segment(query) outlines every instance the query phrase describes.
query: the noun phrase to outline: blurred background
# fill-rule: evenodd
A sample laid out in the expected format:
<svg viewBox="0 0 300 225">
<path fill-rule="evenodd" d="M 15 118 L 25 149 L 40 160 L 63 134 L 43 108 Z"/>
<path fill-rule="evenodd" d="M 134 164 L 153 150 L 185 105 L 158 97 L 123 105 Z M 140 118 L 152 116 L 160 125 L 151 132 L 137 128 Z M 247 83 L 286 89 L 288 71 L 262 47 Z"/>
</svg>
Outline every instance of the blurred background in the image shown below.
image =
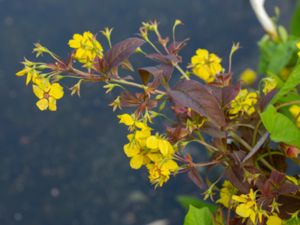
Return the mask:
<svg viewBox="0 0 300 225">
<path fill-rule="evenodd" d="M 195 49 L 203 47 L 215 52 L 224 58 L 228 56 L 232 43 L 239 41 L 243 47 L 234 57 L 234 70 L 237 74 L 247 67 L 256 68 L 258 50 L 256 44 L 263 32 L 254 15 L 247 0 L 109 0 L 0 0 L 0 101 L 1 105 L 0 118 L 0 225 L 143 225 L 159 219 L 165 219 L 172 225 L 181 225 L 185 212 L 176 201 L 176 196 L 180 194 L 191 194 L 200 197 L 201 193 L 188 179 L 185 175 L 178 175 L 176 179 L 172 179 L 162 188 L 154 189 L 148 181 L 145 171 L 134 171 L 129 168 L 128 160 L 123 153 L 122 146 L 125 142 L 125 128 L 117 124 L 116 114 L 112 112 L 108 104 L 112 100 L 112 96 L 106 96 L 100 85 L 86 85 L 82 87 L 81 98 L 66 95 L 64 99 L 58 102 L 58 111 L 54 113 L 48 112 L 40 112 L 35 105 L 36 100 L 30 87 L 25 87 L 25 80 L 16 78 L 15 73 L 23 67 L 19 63 L 25 56 L 33 60 L 32 49 L 33 43 L 39 41 L 60 55 L 65 57 L 69 50 L 67 44 L 73 33 L 80 33 L 87 30 L 95 33 L 107 26 L 114 27 L 113 41 L 117 42 L 124 38 L 135 35 L 141 22 L 156 18 L 159 22 L 163 34 L 168 34 L 175 19 L 181 19 L 186 25 L 178 29 L 182 36 L 191 37 L 189 45 L 182 53 L 188 59 L 194 53 Z M 280 22 L 286 25 L 291 15 L 295 1 L 272 0 L 267 2 L 269 10 L 272 14 L 275 5 L 280 6 L 282 14 Z M 193 149 L 195 154 L 201 154 L 198 149 Z"/>
</svg>

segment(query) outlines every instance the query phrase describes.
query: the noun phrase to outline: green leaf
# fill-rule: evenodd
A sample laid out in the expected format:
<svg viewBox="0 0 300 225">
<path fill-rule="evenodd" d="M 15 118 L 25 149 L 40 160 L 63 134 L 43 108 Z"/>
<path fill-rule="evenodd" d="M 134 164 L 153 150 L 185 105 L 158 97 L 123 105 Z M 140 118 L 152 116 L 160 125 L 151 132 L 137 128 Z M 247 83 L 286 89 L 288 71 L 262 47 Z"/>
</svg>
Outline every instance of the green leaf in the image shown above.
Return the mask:
<svg viewBox="0 0 300 225">
<path fill-rule="evenodd" d="M 284 42 L 276 43 L 269 38 L 268 37 L 264 37 L 259 41 L 260 52 L 259 73 L 261 73 L 269 75 L 269 74 L 278 75 L 284 67 L 288 65 L 293 58 L 293 56 L 295 53 L 297 49 L 296 48 L 297 40 L 296 40 L 292 38 Z"/>
<path fill-rule="evenodd" d="M 300 37 L 300 5 L 299 3 L 295 10 L 290 24 L 291 34 L 296 36 Z"/>
<path fill-rule="evenodd" d="M 212 215 L 210 211 L 207 207 L 204 207 L 200 209 L 190 205 L 189 210 L 184 220 L 184 225 L 211 225 L 213 224 L 213 220 Z"/>
<path fill-rule="evenodd" d="M 290 220 L 285 221 L 284 225 L 299 225 L 300 223 L 300 218 L 298 217 L 293 217 L 289 219 Z"/>
<path fill-rule="evenodd" d="M 270 62 L 267 68 L 267 73 L 272 73 L 277 74 L 288 64 L 291 59 L 296 48 L 296 43 L 298 43 L 294 40 L 291 40 L 286 42 L 278 44 L 274 52 L 272 52 L 272 56 L 270 58 Z"/>
<path fill-rule="evenodd" d="M 281 142 L 298 147 L 299 149 L 300 147 L 300 129 L 297 128 L 294 122 L 284 115 L 278 112 L 277 111 L 273 105 L 269 105 L 266 110 L 262 113 L 260 115 L 263 123 L 265 127 L 270 134 L 271 139 L 275 142 Z"/>
<path fill-rule="evenodd" d="M 283 86 L 281 88 L 277 94 L 274 97 L 271 102 L 271 103 L 275 103 L 276 102 L 285 95 L 296 88 L 300 83 L 300 61 L 299 59 L 294 69 Z"/>
<path fill-rule="evenodd" d="M 217 206 L 209 203 L 205 201 L 195 198 L 191 196 L 185 195 L 180 195 L 182 196 L 178 196 L 176 199 L 184 208 L 188 210 L 190 205 L 195 206 L 193 207 L 200 208 L 207 207 L 212 213 L 216 212 L 217 208 Z"/>
</svg>

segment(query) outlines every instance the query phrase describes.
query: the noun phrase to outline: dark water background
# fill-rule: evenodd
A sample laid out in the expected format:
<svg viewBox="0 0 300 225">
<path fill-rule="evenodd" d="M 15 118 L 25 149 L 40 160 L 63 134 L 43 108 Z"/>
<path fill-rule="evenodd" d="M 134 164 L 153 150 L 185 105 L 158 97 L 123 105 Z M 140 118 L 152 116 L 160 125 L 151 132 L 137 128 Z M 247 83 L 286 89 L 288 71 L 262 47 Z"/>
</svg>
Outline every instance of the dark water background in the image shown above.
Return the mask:
<svg viewBox="0 0 300 225">
<path fill-rule="evenodd" d="M 22 68 L 18 63 L 26 56 L 31 58 L 32 43 L 40 41 L 59 54 L 65 56 L 68 49 L 66 43 L 74 33 L 88 30 L 96 32 L 107 26 L 116 27 L 112 40 L 117 41 L 135 34 L 141 22 L 156 18 L 160 21 L 162 30 L 165 34 L 171 29 L 174 19 L 178 18 L 185 22 L 185 27 L 179 29 L 182 33 L 191 38 L 190 45 L 182 52 L 186 56 L 191 56 L 196 48 L 205 47 L 223 57 L 227 57 L 233 41 L 239 41 L 243 47 L 235 58 L 234 67 L 237 73 L 248 66 L 255 67 L 257 51 L 256 43 L 263 33 L 250 8 L 248 1 L 243 0 L 111 0 L 85 0 L 0 0 L 0 101 L 1 105 L 0 118 L 0 225 L 142 225 L 157 219 L 167 218 L 172 225 L 181 225 L 185 213 L 175 201 L 175 196 L 181 194 L 193 194 L 200 197 L 200 191 L 183 175 L 178 175 L 176 179 L 172 179 L 164 188 L 155 190 L 148 182 L 145 171 L 134 171 L 129 168 L 128 161 L 122 151 L 125 129 L 117 124 L 115 116 L 107 105 L 112 98 L 103 94 L 103 90 L 97 85 L 92 86 L 86 85 L 82 87 L 82 98 L 67 96 L 59 102 L 57 113 L 39 112 L 35 105 L 36 100 L 30 88 L 24 85 L 24 79 L 17 79 L 14 73 Z M 268 7 L 272 11 L 274 5 L 282 6 L 282 22 L 286 24 L 294 6 L 295 0 L 271 0 Z"/>
</svg>

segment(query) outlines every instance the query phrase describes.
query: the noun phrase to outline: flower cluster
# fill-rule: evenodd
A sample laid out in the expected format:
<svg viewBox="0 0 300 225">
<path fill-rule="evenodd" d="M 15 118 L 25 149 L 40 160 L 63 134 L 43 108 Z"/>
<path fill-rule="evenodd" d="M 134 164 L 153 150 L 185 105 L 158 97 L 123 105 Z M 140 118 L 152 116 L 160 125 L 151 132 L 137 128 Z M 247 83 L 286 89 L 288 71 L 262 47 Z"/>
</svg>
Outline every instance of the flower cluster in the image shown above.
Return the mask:
<svg viewBox="0 0 300 225">
<path fill-rule="evenodd" d="M 216 75 L 222 71 L 221 60 L 217 55 L 213 53 L 209 53 L 208 50 L 204 49 L 199 49 L 196 51 L 196 55 L 194 55 L 191 59 L 192 70 L 195 75 L 199 77 L 204 81 L 207 83 L 210 83 L 214 81 L 216 77 Z"/>
<path fill-rule="evenodd" d="M 231 102 L 229 110 L 228 109 L 229 116 L 231 119 L 236 117 L 241 116 L 245 114 L 249 116 L 253 114 L 255 111 L 255 104 L 257 103 L 258 99 L 258 94 L 255 92 L 250 92 L 246 89 L 242 89 L 233 101 Z"/>
<path fill-rule="evenodd" d="M 252 190 L 251 188 L 249 194 L 234 195 L 233 194 L 232 199 L 235 203 L 237 205 L 235 211 L 239 216 L 245 219 L 248 219 L 254 224 L 262 223 L 264 217 L 268 219 L 267 220 L 266 224 L 269 225 L 282 225 L 282 221 L 278 215 L 275 212 L 269 213 L 265 210 L 260 207 L 257 202 L 257 192 Z"/>
<path fill-rule="evenodd" d="M 95 37 L 91 32 L 87 31 L 82 34 L 74 34 L 72 39 L 68 42 L 70 47 L 75 49 L 75 51 L 74 58 L 84 65 L 85 67 L 90 68 L 93 66 L 94 59 L 97 57 L 102 58 L 103 56 L 103 48 L 101 44 L 97 41 Z"/>
<path fill-rule="evenodd" d="M 22 70 L 16 73 L 17 76 L 26 76 L 26 84 L 32 83 L 33 92 L 39 100 L 37 101 L 36 106 L 42 111 L 49 109 L 51 111 L 57 111 L 56 101 L 62 98 L 64 94 L 63 87 L 58 83 L 50 83 L 49 78 L 44 76 L 48 74 L 42 74 L 42 70 L 49 68 L 46 64 L 33 62 L 25 59 L 23 63 L 24 67 Z"/>
<path fill-rule="evenodd" d="M 187 43 L 187 39 L 181 40 L 176 38 L 176 26 L 183 24 L 177 19 L 173 26 L 171 38 L 163 36 L 159 30 L 159 23 L 155 21 L 142 23 L 139 37 L 130 37 L 113 45 L 111 41 L 112 28 L 106 28 L 100 33 L 106 38 L 109 49 L 106 53 L 94 34 L 88 31 L 81 34 L 74 34 L 68 45 L 73 49 L 68 60 L 64 60 L 37 42 L 33 51 L 37 57 L 46 54 L 52 58 L 50 63 L 23 61 L 24 67 L 16 76 L 27 76 L 26 85 L 32 83 L 33 92 L 38 98 L 36 105 L 41 110 L 56 111 L 56 101 L 63 97 L 64 90 L 60 83 L 63 79 L 74 79 L 75 83 L 69 89 L 71 95 L 80 95 L 81 86 L 87 82 L 102 83 L 106 94 L 117 94 L 110 105 L 114 111 L 130 108 L 132 114 L 122 114 L 118 116 L 120 123 L 126 125 L 128 129 L 127 141 L 123 148 L 125 154 L 129 159 L 130 168 L 137 170 L 143 168 L 147 169 L 149 181 L 156 187 L 162 186 L 176 173 L 187 173 L 192 182 L 203 190 L 205 201 L 209 196 L 219 209 L 211 214 L 207 218 L 213 219 L 222 224 L 225 220 L 228 224 L 269 225 L 280 225 L 284 223 L 283 219 L 298 219 L 297 212 L 288 202 L 297 201 L 295 205 L 299 204 L 300 182 L 296 174 L 291 174 L 285 159 L 290 158 L 290 162 L 299 164 L 300 146 L 300 103 L 299 93 L 300 76 L 298 72 L 300 67 L 299 56 L 300 43 L 295 44 L 295 38 L 284 37 L 274 40 L 267 36 L 260 41 L 261 54 L 259 72 L 247 68 L 240 76 L 237 83 L 233 75 L 233 55 L 239 48 L 239 44 L 233 44 L 229 55 L 228 68 L 222 68 L 221 58 L 205 49 L 197 49 L 195 55 L 191 57 L 190 64 L 183 67 L 180 52 Z M 151 66 L 147 65 L 136 69 L 130 58 L 134 53 L 154 62 Z M 161 132 L 155 132 L 151 123 L 156 121 L 156 117 L 167 120 Z M 202 146 L 199 156 L 206 154 L 199 163 L 197 153 L 189 147 L 191 143 Z M 225 170 L 218 178 L 210 172 Z M 219 192 L 219 199 L 214 202 L 213 195 Z M 221 180 L 225 180 L 221 188 L 217 188 Z M 257 80 L 258 72 L 265 75 Z M 228 211 L 226 215 L 222 213 L 224 206 Z M 283 54 L 284 49 L 289 49 L 288 54 Z M 133 73 L 138 70 L 138 79 Z"/>
<path fill-rule="evenodd" d="M 277 87 L 277 82 L 274 78 L 268 77 L 269 78 L 265 78 L 262 80 L 263 84 L 263 90 L 262 90 L 265 95 L 272 91 L 273 90 Z"/>
<path fill-rule="evenodd" d="M 300 51 L 300 42 L 298 44 L 297 42 L 297 47 Z M 300 58 L 300 52 L 299 50 L 298 55 Z"/>
<path fill-rule="evenodd" d="M 230 181 L 226 180 L 225 180 L 221 189 L 220 190 L 220 197 L 218 201 L 217 202 L 222 204 L 223 205 L 227 208 L 231 206 L 232 202 L 232 196 L 238 193 L 238 189 L 235 188 Z"/>
<path fill-rule="evenodd" d="M 118 115 L 120 122 L 128 126 L 131 133 L 127 137 L 129 141 L 124 147 L 124 151 L 126 155 L 130 158 L 130 164 L 131 168 L 136 169 L 140 169 L 143 165 L 148 169 L 150 182 L 156 186 L 161 186 L 169 180 L 171 174 L 173 174 L 177 172 L 179 168 L 178 164 L 174 160 L 175 149 L 169 141 L 163 137 L 158 135 L 159 134 L 152 135 L 151 132 L 152 129 L 145 123 L 137 120 L 132 115 L 126 114 Z"/>
</svg>

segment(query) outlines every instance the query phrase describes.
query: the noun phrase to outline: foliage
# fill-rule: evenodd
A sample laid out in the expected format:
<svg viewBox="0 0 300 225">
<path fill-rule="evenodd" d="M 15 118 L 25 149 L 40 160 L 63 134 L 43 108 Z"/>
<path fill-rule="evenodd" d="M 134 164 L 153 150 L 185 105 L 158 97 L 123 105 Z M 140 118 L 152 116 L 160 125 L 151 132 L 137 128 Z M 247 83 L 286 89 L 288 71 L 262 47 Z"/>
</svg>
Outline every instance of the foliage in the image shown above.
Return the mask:
<svg viewBox="0 0 300 225">
<path fill-rule="evenodd" d="M 221 57 L 202 48 L 197 49 L 189 64 L 183 67 L 180 52 L 187 44 L 187 40 L 178 40 L 176 36 L 176 28 L 183 23 L 177 19 L 173 26 L 171 38 L 162 36 L 156 21 L 144 22 L 140 28 L 139 37 L 131 37 L 115 44 L 111 40 L 112 28 L 105 28 L 101 33 L 107 41 L 106 45 L 100 42 L 99 36 L 88 31 L 81 34 L 74 34 L 68 45 L 72 49 L 66 61 L 39 43 L 35 44 L 34 52 L 37 58 L 44 54 L 50 56 L 51 62 L 35 62 L 25 59 L 23 63 L 24 68 L 15 75 L 26 76 L 26 85 L 32 85 L 33 91 L 38 98 L 37 107 L 41 110 L 57 111 L 56 101 L 64 97 L 68 79 L 75 80 L 74 85 L 68 89 L 72 95 L 80 95 L 81 88 L 86 82 L 101 83 L 107 94 L 114 93 L 116 97 L 110 105 L 113 110 L 127 111 L 118 115 L 119 122 L 128 128 L 127 142 L 124 146 L 124 152 L 129 159 L 129 164 L 132 169 L 146 169 L 150 183 L 157 187 L 165 185 L 171 177 L 184 172 L 203 192 L 204 200 L 210 199 L 213 204 L 185 196 L 178 197 L 178 201 L 189 210 L 184 221 L 184 225 L 232 224 L 292 224 L 298 220 L 298 211 L 300 207 L 300 182 L 298 174 L 290 174 L 289 166 L 299 167 L 300 139 L 300 95 L 299 91 L 300 77 L 300 40 L 296 26 L 298 19 L 292 21 L 292 33 L 290 34 L 281 26 L 276 26 L 277 32 L 264 36 L 259 43 L 260 53 L 259 73 L 263 75 L 259 80 L 256 72 L 249 69 L 242 73 L 238 81 L 233 77 L 232 56 L 239 48 L 239 44 L 234 44 L 230 52 L 228 68 L 224 67 Z M 209 158 L 208 162 L 196 162 L 188 151 L 191 142 L 203 145 Z M 137 69 L 131 62 L 131 56 L 143 57 L 152 62 Z M 210 172 L 214 167 L 222 168 L 222 172 L 218 178 L 213 178 Z M 163 126 L 158 127 L 157 117 L 165 118 Z M 294 18 L 299 18 L 297 10 Z"/>
</svg>

